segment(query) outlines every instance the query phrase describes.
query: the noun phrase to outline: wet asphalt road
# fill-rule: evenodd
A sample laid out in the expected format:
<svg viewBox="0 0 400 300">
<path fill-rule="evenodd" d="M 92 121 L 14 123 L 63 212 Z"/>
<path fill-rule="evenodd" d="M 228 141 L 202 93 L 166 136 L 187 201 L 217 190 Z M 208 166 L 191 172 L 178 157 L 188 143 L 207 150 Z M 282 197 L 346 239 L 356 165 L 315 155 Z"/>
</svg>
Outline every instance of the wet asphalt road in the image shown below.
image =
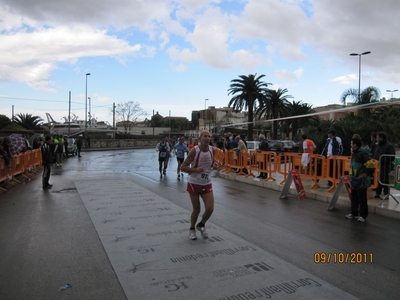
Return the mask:
<svg viewBox="0 0 400 300">
<path fill-rule="evenodd" d="M 99 179 L 130 180 L 183 208 L 191 210 L 189 198 L 186 192 L 186 178 L 178 180 L 176 174 L 176 161 L 172 158 L 166 178 L 159 179 L 157 154 L 152 148 L 131 150 L 84 152 L 82 158 L 72 157 L 66 160 L 61 168 L 54 168 L 50 182 L 54 185 L 52 190 L 42 191 L 40 174 L 0 195 L 0 299 L 72 299 L 67 292 L 59 292 L 58 287 L 72 282 L 76 299 L 125 299 L 125 296 L 76 188 L 74 182 Z M 398 288 L 400 264 L 400 241 L 399 236 L 400 220 L 371 215 L 365 224 L 343 219 L 348 210 L 340 207 L 331 213 L 326 210 L 326 203 L 309 200 L 298 201 L 294 196 L 280 201 L 278 192 L 223 179 L 215 176 L 213 183 L 216 202 L 212 222 L 220 227 L 302 269 L 361 299 L 398 299 Z M 319 253 L 332 253 L 331 260 L 338 259 L 341 253 L 367 254 L 368 263 L 316 263 L 315 258 L 320 258 Z"/>
</svg>

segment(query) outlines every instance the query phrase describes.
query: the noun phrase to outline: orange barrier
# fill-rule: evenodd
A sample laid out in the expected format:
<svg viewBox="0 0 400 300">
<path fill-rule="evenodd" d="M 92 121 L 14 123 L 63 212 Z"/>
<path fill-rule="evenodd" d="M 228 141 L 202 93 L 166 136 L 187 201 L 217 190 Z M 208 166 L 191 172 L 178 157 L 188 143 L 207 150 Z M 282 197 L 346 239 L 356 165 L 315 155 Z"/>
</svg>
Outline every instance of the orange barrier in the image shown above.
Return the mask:
<svg viewBox="0 0 400 300">
<path fill-rule="evenodd" d="M 222 166 L 224 163 L 224 151 L 221 149 L 214 147 L 214 152 L 215 156 L 214 158 L 217 162 L 218 164 Z"/>
<path fill-rule="evenodd" d="M 40 168 L 41 170 L 42 166 L 42 158 L 41 149 L 35 149 L 31 152 L 33 157 L 32 160 L 33 168 L 36 170 Z"/>
<path fill-rule="evenodd" d="M 330 192 L 336 190 L 336 186 L 340 181 L 341 177 L 349 174 L 350 169 L 351 157 L 343 156 L 332 156 L 334 157 L 327 158 L 325 167 L 326 169 L 325 177 L 328 181 L 332 182 L 332 186 L 326 191 Z"/>
<path fill-rule="evenodd" d="M 4 160 L 2 156 L 0 156 L 0 183 L 5 182 L 7 182 L 9 179 L 9 167 L 6 165 Z M 7 191 L 6 189 L 0 186 L 0 190 Z"/>
<path fill-rule="evenodd" d="M 245 177 L 254 176 L 253 171 L 267 174 L 267 178 L 263 181 L 267 181 L 271 180 L 276 181 L 272 174 L 277 172 L 277 164 L 275 164 L 277 157 L 276 153 L 269 151 L 263 151 L 251 150 L 250 153 L 248 168 L 250 173 Z"/>
<path fill-rule="evenodd" d="M 17 155 L 12 155 L 12 157 L 10 161 L 11 171 L 10 173 L 12 177 L 12 181 L 16 181 L 17 183 L 21 183 L 14 177 L 21 174 L 24 172 L 23 155 L 24 154 L 19 154 Z"/>
<path fill-rule="evenodd" d="M 325 169 L 326 161 L 325 157 L 317 154 L 308 154 L 308 159 L 309 161 L 307 166 L 303 165 L 302 159 L 303 153 L 295 153 L 285 152 L 279 154 L 277 159 L 280 161 L 279 167 L 277 171 L 278 173 L 283 175 L 284 177 L 280 184 L 283 184 L 286 180 L 290 170 L 294 169 L 298 169 L 301 177 L 313 180 L 313 184 L 311 185 L 311 189 L 318 188 L 320 187 L 318 181 L 325 178 Z"/>
<path fill-rule="evenodd" d="M 234 171 L 231 169 L 235 168 L 235 167 L 237 163 L 237 159 L 236 152 L 234 151 L 225 149 L 224 153 L 225 155 L 225 167 L 223 170 L 223 171 L 228 173 Z"/>
<path fill-rule="evenodd" d="M 247 173 L 243 171 L 248 169 L 248 152 L 244 150 L 241 150 L 237 156 L 236 151 L 232 150 L 226 150 L 225 148 L 225 163 L 226 167 L 220 170 L 228 173 L 233 171 L 233 169 L 239 169 L 239 170 L 236 175 L 247 175 Z"/>
<path fill-rule="evenodd" d="M 32 151 L 25 151 L 27 152 L 23 153 L 24 159 L 24 165 L 25 173 L 28 174 L 34 170 L 33 165 L 33 161 L 32 163 L 33 158 Z"/>
<path fill-rule="evenodd" d="M 4 161 L 2 157 L 0 157 L 0 183 L 5 182 L 14 185 L 21 182 L 15 177 L 22 176 L 26 178 L 30 178 L 30 172 L 37 172 L 42 163 L 41 150 L 39 149 L 34 149 L 36 150 L 28 151 L 16 155 L 12 155 L 9 166 L 6 166 Z M 0 187 L 0 190 L 7 191 L 4 187 Z"/>
</svg>

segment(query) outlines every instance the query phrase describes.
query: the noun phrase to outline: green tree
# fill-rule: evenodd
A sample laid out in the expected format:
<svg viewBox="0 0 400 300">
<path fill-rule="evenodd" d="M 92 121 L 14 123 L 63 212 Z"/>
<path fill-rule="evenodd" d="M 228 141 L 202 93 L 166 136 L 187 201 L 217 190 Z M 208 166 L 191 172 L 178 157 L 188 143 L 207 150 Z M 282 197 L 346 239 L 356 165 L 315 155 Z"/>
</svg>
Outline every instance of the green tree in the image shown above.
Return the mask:
<svg viewBox="0 0 400 300">
<path fill-rule="evenodd" d="M 277 140 L 278 134 L 278 129 L 279 123 L 277 119 L 284 116 L 286 108 L 289 102 L 288 99 L 293 97 L 290 95 L 285 95 L 288 91 L 287 89 L 283 89 L 279 88 L 278 90 L 274 90 L 268 89 L 264 90 L 264 96 L 256 113 L 259 116 L 265 116 L 266 119 L 274 119 L 272 129 L 273 130 L 272 134 L 272 138 Z"/>
<path fill-rule="evenodd" d="M 243 109 L 248 111 L 248 132 L 247 136 L 248 140 L 253 140 L 253 130 L 254 112 L 260 102 L 263 101 L 265 92 L 267 88 L 270 83 L 266 83 L 261 80 L 266 75 L 261 75 L 257 77 L 257 74 L 249 74 L 248 76 L 240 75 L 240 79 L 235 79 L 231 80 L 230 88 L 228 90 L 228 96 L 231 95 L 233 96 L 229 102 L 228 107 L 233 107 L 234 110 L 242 111 Z"/>
<path fill-rule="evenodd" d="M 15 116 L 14 122 L 25 129 L 32 130 L 36 130 L 41 129 L 41 125 L 43 124 L 43 119 L 38 116 L 33 116 L 30 114 L 25 114 L 19 113 L 19 114 Z"/>
<path fill-rule="evenodd" d="M 351 99 L 354 104 L 357 105 L 370 104 L 379 101 L 381 95 L 379 89 L 375 87 L 371 86 L 370 86 L 361 91 L 360 96 L 360 98 L 358 98 L 358 90 L 353 88 L 344 91 L 341 96 L 341 102 L 345 104 L 346 104 L 348 99 Z M 370 108 L 363 108 L 359 110 L 359 114 L 365 118 L 369 118 L 371 115 L 373 109 L 372 107 Z"/>
<path fill-rule="evenodd" d="M 0 114 L 0 129 L 4 129 L 11 125 L 11 123 L 12 123 L 10 119 L 5 115 Z"/>
<path fill-rule="evenodd" d="M 284 117 L 296 116 L 300 116 L 309 114 L 313 112 L 312 105 L 306 103 L 302 103 L 302 101 L 293 101 L 287 103 L 284 112 Z M 313 120 L 317 119 L 314 115 L 309 117 L 304 117 L 287 119 L 288 128 L 290 129 L 293 137 L 299 138 L 297 135 L 298 129 L 299 129 L 305 126 Z M 287 136 L 288 134 L 290 132 L 287 132 Z"/>
</svg>

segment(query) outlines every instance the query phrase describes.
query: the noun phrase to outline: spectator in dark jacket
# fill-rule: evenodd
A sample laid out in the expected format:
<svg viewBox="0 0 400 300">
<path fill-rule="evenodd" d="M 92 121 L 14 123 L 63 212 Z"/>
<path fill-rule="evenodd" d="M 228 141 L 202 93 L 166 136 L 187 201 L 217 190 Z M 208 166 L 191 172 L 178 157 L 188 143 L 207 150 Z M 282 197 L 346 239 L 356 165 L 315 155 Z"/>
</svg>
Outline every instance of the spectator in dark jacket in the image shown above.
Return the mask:
<svg viewBox="0 0 400 300">
<path fill-rule="evenodd" d="M 267 151 L 269 150 L 269 146 L 268 143 L 263 134 L 260 134 L 259 137 L 259 141 L 258 150 L 259 152 L 263 151 Z M 260 172 L 260 174 L 256 177 L 259 178 L 264 179 L 268 177 L 266 173 L 262 172 Z M 259 162 L 259 168 L 265 168 L 266 166 L 265 156 L 263 157 L 264 161 L 263 162 Z"/>
<path fill-rule="evenodd" d="M 381 193 L 383 189 L 383 191 L 386 196 L 389 192 L 389 174 L 393 168 L 393 163 L 395 155 L 395 148 L 392 144 L 387 141 L 387 135 L 383 132 L 378 132 L 376 136 L 377 142 L 376 146 L 374 150 L 373 157 L 374 159 L 379 160 L 379 184 L 376 190 L 375 198 L 380 198 Z"/>
<path fill-rule="evenodd" d="M 50 136 L 46 136 L 45 139 L 45 143 L 41 146 L 42 158 L 43 171 L 42 180 L 42 188 L 45 189 L 49 189 L 53 186 L 49 184 L 49 180 L 51 172 L 51 166 L 53 162 L 54 158 L 53 153 L 51 149 L 51 143 L 52 141 Z"/>
</svg>

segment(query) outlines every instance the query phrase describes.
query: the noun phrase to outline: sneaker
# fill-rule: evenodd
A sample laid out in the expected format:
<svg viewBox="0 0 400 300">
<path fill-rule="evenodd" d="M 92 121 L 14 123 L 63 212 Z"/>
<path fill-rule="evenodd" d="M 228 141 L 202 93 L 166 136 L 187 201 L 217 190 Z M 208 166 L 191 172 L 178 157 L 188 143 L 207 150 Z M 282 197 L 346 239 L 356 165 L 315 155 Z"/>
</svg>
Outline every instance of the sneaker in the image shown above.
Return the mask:
<svg viewBox="0 0 400 300">
<path fill-rule="evenodd" d="M 201 234 L 203 239 L 207 239 L 208 237 L 208 235 L 206 231 L 204 226 L 202 227 L 201 228 L 198 224 L 196 227 L 196 228 L 199 232 L 200 231 Z"/>
<path fill-rule="evenodd" d="M 351 219 L 356 218 L 351 214 L 347 214 L 349 215 L 345 215 L 346 220 L 347 219 Z"/>
<path fill-rule="evenodd" d="M 363 217 L 359 216 L 361 217 L 358 217 L 357 222 L 362 222 L 362 223 L 366 221 Z"/>
<path fill-rule="evenodd" d="M 166 170 L 165 171 L 164 169 L 163 174 L 166 175 Z"/>
<path fill-rule="evenodd" d="M 381 199 L 381 196 L 377 194 L 374 196 L 374 198 L 379 199 Z"/>
<path fill-rule="evenodd" d="M 196 240 L 197 238 L 195 229 L 190 229 L 189 232 L 189 239 L 192 240 Z"/>
</svg>

